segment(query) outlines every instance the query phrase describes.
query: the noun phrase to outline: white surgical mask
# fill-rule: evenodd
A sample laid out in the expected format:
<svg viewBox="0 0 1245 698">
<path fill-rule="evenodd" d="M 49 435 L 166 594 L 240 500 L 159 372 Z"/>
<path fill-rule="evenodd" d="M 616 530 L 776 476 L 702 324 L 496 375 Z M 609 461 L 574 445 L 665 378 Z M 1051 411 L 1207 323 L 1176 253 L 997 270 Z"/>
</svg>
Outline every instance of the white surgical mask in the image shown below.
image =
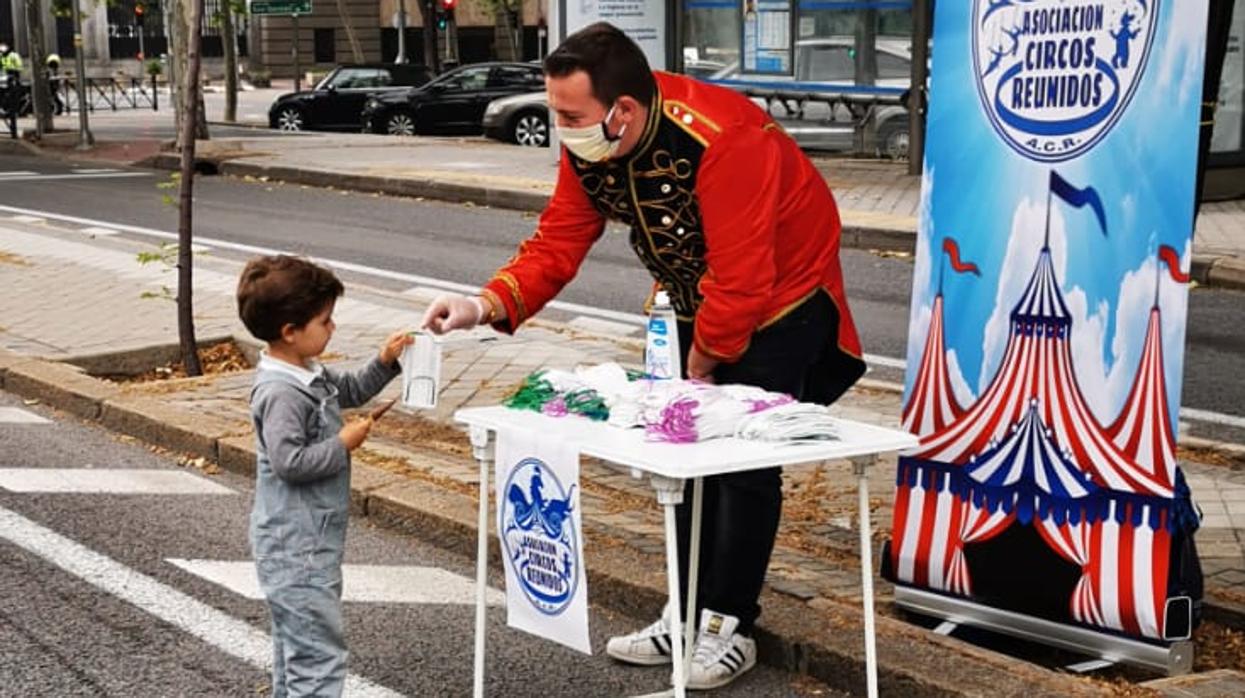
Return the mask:
<svg viewBox="0 0 1245 698">
<path fill-rule="evenodd" d="M 625 123 L 616 136 L 611 137 L 608 132 L 608 124 L 614 111 L 612 106 L 605 118 L 601 123 L 585 127 L 573 128 L 558 125 L 557 129 L 560 140 L 577 157 L 592 162 L 602 161 L 614 155 L 619 147 L 626 128 Z"/>
</svg>

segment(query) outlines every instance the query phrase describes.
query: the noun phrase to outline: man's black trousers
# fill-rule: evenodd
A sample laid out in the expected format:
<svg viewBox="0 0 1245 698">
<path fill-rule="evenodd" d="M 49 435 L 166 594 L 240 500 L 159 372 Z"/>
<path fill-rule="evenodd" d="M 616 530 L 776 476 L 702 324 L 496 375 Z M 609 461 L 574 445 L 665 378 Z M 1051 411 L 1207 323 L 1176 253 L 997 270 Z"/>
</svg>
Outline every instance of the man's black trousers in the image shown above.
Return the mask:
<svg viewBox="0 0 1245 698">
<path fill-rule="evenodd" d="M 740 618 L 739 632 L 749 635 L 760 612 L 758 602 L 778 528 L 782 502 L 782 470 L 778 467 L 705 478 L 703 485 L 703 505 L 696 616 L 684 621 L 698 624 L 701 609 L 706 608 Z M 822 402 L 818 385 L 832 367 L 830 357 L 838 328 L 838 312 L 827 293 L 819 291 L 773 324 L 755 333 L 748 349 L 736 363 L 720 365 L 714 374 L 716 384 L 749 384 L 811 402 Z M 683 503 L 677 507 L 681 599 L 686 609 L 693 482 L 687 481 Z M 692 324 L 680 323 L 680 345 L 686 357 L 692 342 Z"/>
</svg>

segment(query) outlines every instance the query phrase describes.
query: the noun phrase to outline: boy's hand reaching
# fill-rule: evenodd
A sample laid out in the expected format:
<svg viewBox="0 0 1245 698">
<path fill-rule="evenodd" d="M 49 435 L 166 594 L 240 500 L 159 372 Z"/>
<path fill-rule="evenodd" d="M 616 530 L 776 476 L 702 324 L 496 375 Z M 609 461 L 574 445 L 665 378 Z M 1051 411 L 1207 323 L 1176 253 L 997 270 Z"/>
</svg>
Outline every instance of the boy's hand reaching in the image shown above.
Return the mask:
<svg viewBox="0 0 1245 698">
<path fill-rule="evenodd" d="M 381 348 L 379 355 L 380 360 L 386 365 L 393 366 L 405 348 L 414 343 L 415 339 L 408 331 L 400 331 L 392 334 L 387 338 Z"/>
<path fill-rule="evenodd" d="M 339 437 L 349 452 L 359 448 L 368 436 L 374 422 L 371 418 L 366 418 L 347 423 L 339 432 Z"/>
</svg>

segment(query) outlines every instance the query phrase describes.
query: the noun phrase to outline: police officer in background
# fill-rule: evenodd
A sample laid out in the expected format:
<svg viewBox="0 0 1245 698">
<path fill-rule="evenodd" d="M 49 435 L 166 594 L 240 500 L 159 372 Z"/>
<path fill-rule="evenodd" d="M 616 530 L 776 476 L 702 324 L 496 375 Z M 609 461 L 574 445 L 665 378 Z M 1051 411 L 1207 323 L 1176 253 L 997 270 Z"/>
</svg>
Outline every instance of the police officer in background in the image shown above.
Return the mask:
<svg viewBox="0 0 1245 698">
<path fill-rule="evenodd" d="M 0 42 L 0 69 L 8 76 L 14 79 L 15 83 L 20 74 L 23 67 L 23 63 L 19 54 L 12 50 L 6 42 Z"/>
<path fill-rule="evenodd" d="M 60 75 L 61 57 L 55 53 L 49 53 L 45 59 L 45 63 L 47 71 L 49 90 L 51 94 L 51 102 L 53 106 L 55 115 L 62 115 L 65 111 L 65 106 L 60 94 L 60 82 L 62 79 Z"/>
<path fill-rule="evenodd" d="M 16 121 L 20 103 L 20 74 L 23 65 L 21 57 L 11 49 L 7 42 L 0 41 L 0 75 L 3 79 L 0 83 L 0 106 L 3 110 L 12 137 L 17 138 L 17 126 Z"/>
</svg>

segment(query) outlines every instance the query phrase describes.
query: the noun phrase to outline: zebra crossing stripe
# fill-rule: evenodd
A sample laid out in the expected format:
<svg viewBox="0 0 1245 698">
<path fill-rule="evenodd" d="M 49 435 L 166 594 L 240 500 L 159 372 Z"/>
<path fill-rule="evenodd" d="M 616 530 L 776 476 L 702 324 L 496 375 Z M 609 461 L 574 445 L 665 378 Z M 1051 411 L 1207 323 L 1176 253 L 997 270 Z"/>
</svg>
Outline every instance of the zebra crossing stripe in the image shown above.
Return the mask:
<svg viewBox="0 0 1245 698">
<path fill-rule="evenodd" d="M 157 494 L 207 495 L 234 494 L 233 490 L 189 472 L 151 469 L 55 468 L 0 468 L 0 489 L 24 493 L 78 493 L 132 495 Z"/>
<path fill-rule="evenodd" d="M 346 602 L 369 603 L 453 605 L 473 605 L 475 601 L 475 580 L 435 567 L 395 565 L 347 564 L 342 567 L 343 581 L 342 600 Z M 252 561 L 227 561 L 169 558 L 166 562 L 246 598 L 260 600 L 264 597 L 257 580 L 255 566 Z M 500 606 L 504 604 L 504 595 L 498 590 L 489 588 L 485 598 L 489 605 Z"/>
<path fill-rule="evenodd" d="M 246 662 L 263 672 L 270 669 L 273 642 L 269 635 L 242 621 L 34 522 L 8 509 L 0 507 L 0 537 L 78 578 L 201 640 L 222 652 Z M 397 698 L 401 694 L 354 674 L 347 674 L 345 694 L 355 697 L 376 698 Z"/>
<path fill-rule="evenodd" d="M 29 411 L 20 408 L 12 407 L 0 407 L 0 424 L 16 424 L 39 425 L 50 424 L 51 421 L 41 416 Z"/>
</svg>

